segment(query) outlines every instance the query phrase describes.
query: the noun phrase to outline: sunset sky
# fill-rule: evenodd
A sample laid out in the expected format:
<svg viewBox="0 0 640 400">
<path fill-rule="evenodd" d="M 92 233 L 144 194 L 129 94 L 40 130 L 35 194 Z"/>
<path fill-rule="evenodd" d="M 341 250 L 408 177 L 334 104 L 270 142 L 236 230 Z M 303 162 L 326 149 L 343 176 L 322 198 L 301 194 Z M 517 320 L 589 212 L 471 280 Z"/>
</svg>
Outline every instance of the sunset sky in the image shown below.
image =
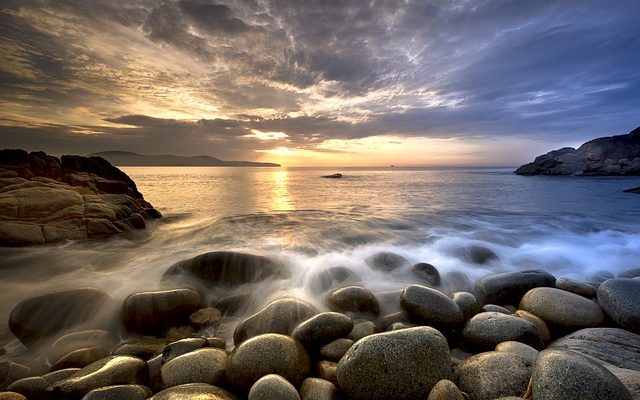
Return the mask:
<svg viewBox="0 0 640 400">
<path fill-rule="evenodd" d="M 626 133 L 640 124 L 640 0 L 542 0 L 307 1 L 295 0 L 59 0 L 53 1 L 3 0 L 0 4 L 0 147 L 47 151 L 53 154 L 80 154 L 108 150 L 125 150 L 148 154 L 208 155 L 227 160 L 272 161 L 287 165 L 519 165 L 539 154 L 600 136 Z"/>
</svg>

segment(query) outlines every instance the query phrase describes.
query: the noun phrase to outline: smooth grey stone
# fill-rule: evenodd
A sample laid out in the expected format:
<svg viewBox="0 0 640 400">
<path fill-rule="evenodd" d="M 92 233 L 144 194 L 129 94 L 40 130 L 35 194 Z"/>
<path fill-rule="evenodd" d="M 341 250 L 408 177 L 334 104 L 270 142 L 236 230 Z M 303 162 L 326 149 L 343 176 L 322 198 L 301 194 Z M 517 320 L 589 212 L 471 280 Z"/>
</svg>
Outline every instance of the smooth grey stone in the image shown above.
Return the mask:
<svg viewBox="0 0 640 400">
<path fill-rule="evenodd" d="M 481 312 L 482 310 L 476 298 L 472 293 L 466 292 L 455 292 L 451 294 L 452 299 L 458 306 L 463 313 L 465 321 L 471 318 L 475 315 Z"/>
<path fill-rule="evenodd" d="M 432 388 L 430 392 L 427 400 L 465 400 L 464 396 L 456 385 L 451 381 L 447 379 L 443 379 L 436 383 L 436 385 Z"/>
<path fill-rule="evenodd" d="M 335 385 L 331 382 L 323 379 L 310 377 L 304 380 L 301 386 L 300 392 L 301 400 L 339 400 L 339 392 Z"/>
<path fill-rule="evenodd" d="M 213 385 L 218 385 L 224 380 L 227 360 L 227 355 L 224 350 L 212 348 L 201 348 L 190 352 L 177 356 L 164 364 L 161 369 L 161 376 L 164 387 L 176 386 L 189 383 L 205 383 Z"/>
<path fill-rule="evenodd" d="M 112 355 L 137 357 L 146 360 L 161 354 L 167 344 L 167 340 L 153 337 L 142 337 L 140 338 L 134 338 L 122 343 L 112 351 Z"/>
<path fill-rule="evenodd" d="M 72 375 L 80 370 L 80 368 L 70 368 L 54 371 L 41 376 L 45 379 L 50 383 L 48 384 L 52 385 L 57 382 L 68 378 Z"/>
<path fill-rule="evenodd" d="M 505 352 L 515 354 L 520 356 L 526 360 L 529 363 L 533 365 L 539 354 L 539 351 L 530 346 L 520 342 L 512 341 L 506 341 L 501 343 L 496 346 L 495 351 L 500 352 Z"/>
<path fill-rule="evenodd" d="M 353 328 L 349 334 L 348 333 L 348 338 L 353 340 L 354 342 L 359 340 L 367 336 L 373 335 L 376 331 L 376 327 L 375 323 L 369 320 L 365 319 L 354 319 L 353 322 Z"/>
<path fill-rule="evenodd" d="M 614 321 L 621 327 L 635 333 L 640 333 L 640 281 L 633 279 L 620 278 L 608 280 L 601 284 L 598 289 L 597 296 L 598 302 L 610 318 Z"/>
<path fill-rule="evenodd" d="M 475 349 L 490 350 L 500 343 L 506 341 L 518 341 L 530 345 L 535 348 L 542 348 L 543 342 L 540 336 L 538 329 L 533 323 L 517 317 L 500 313 L 492 312 L 483 312 L 470 319 L 466 324 L 462 332 L 462 341 L 467 346 Z"/>
<path fill-rule="evenodd" d="M 115 385 L 92 390 L 83 397 L 82 400 L 145 400 L 153 395 L 152 391 L 148 387 L 141 385 Z"/>
<path fill-rule="evenodd" d="M 441 278 L 439 272 L 436 267 L 428 263 L 417 263 L 412 266 L 410 271 L 412 276 L 420 280 L 422 284 L 432 287 L 440 286 L 441 282 Z"/>
<path fill-rule="evenodd" d="M 166 363 L 179 356 L 193 351 L 205 347 L 209 347 L 209 343 L 207 339 L 203 338 L 187 338 L 170 343 L 163 348 L 162 357 L 162 362 Z"/>
<path fill-rule="evenodd" d="M 555 277 L 546 271 L 540 270 L 523 270 L 492 274 L 486 276 L 480 279 L 476 284 L 475 289 L 476 297 L 481 304 L 490 304 L 504 305 L 508 304 L 515 305 L 519 304 L 522 296 L 530 290 L 537 287 L 551 287 L 555 286 Z"/>
<path fill-rule="evenodd" d="M 53 371 L 71 368 L 82 368 L 92 363 L 109 356 L 110 354 L 110 350 L 103 347 L 90 347 L 88 348 L 84 348 L 73 351 L 63 356 L 54 363 L 51 368 L 51 371 Z"/>
<path fill-rule="evenodd" d="M 556 288 L 546 287 L 542 287 L 533 289 L 526 293 L 520 303 L 520 309 L 527 311 L 541 318 L 548 324 L 558 327 L 568 329 L 577 329 L 598 326 L 604 322 L 604 314 L 601 308 L 594 302 L 579 295 Z"/>
<path fill-rule="evenodd" d="M 148 400 L 188 400 L 192 399 L 205 400 L 239 400 L 239 397 L 238 397 L 224 389 L 211 385 L 202 383 L 191 383 L 172 387 L 161 391 L 157 393 Z"/>
<path fill-rule="evenodd" d="M 337 378 L 337 364 L 338 363 L 326 360 L 322 360 L 315 365 L 315 374 L 320 378 L 328 381 L 334 384 L 334 385 L 339 386 Z"/>
<path fill-rule="evenodd" d="M 411 285 L 403 290 L 401 297 L 401 304 L 403 308 L 408 314 L 411 321 L 431 326 L 437 328 L 452 329 L 460 325 L 464 322 L 464 314 L 453 300 L 438 290 L 418 285 Z"/>
<path fill-rule="evenodd" d="M 400 268 L 409 264 L 408 260 L 402 256 L 396 253 L 384 251 L 383 252 L 379 252 L 372 255 L 365 260 L 366 263 L 371 269 L 383 272 L 392 272 Z"/>
<path fill-rule="evenodd" d="M 348 335 L 352 331 L 354 324 L 352 320 L 344 314 L 333 312 L 324 312 L 316 315 L 302 322 L 291 332 L 291 336 L 302 344 L 306 349 L 315 350 L 332 341 Z"/>
<path fill-rule="evenodd" d="M 459 248 L 452 252 L 454 255 L 467 262 L 480 265 L 484 265 L 495 261 L 499 259 L 498 255 L 493 251 L 483 246 L 477 245 L 468 245 Z"/>
<path fill-rule="evenodd" d="M 325 345 L 320 349 L 319 354 L 324 358 L 330 361 L 334 361 L 335 362 L 339 361 L 342 357 L 354 343 L 353 339 L 345 338 L 339 338 Z"/>
<path fill-rule="evenodd" d="M 402 330 L 377 334 L 366 337 L 355 343 L 338 363 L 337 372 L 337 380 L 350 399 L 389 399 L 416 398 L 426 395 L 439 380 L 449 378 L 451 374 L 450 356 L 447 341 L 441 333 L 431 327 L 418 327 Z"/>
<path fill-rule="evenodd" d="M 105 330 L 90 330 L 86 331 L 72 332 L 58 338 L 51 346 L 48 356 L 48 360 L 53 363 L 72 351 L 90 347 L 99 347 L 111 350 L 118 342 L 118 338 L 113 335 L 112 333 Z"/>
<path fill-rule="evenodd" d="M 568 400 L 572 399 L 591 400 L 609 399 L 624 400 L 632 400 L 629 392 L 616 376 L 604 367 L 596 362 L 577 353 L 563 350 L 546 350 L 541 352 L 535 364 L 532 379 L 532 386 L 533 400 Z"/>
<path fill-rule="evenodd" d="M 520 395 L 526 391 L 532 371 L 532 364 L 523 358 L 515 354 L 499 352 L 484 352 L 471 357 L 460 364 L 456 370 L 456 377 L 460 390 L 467 393 L 473 400 L 492 400 L 499 397 L 506 396 Z"/>
<path fill-rule="evenodd" d="M 289 335 L 294 328 L 301 322 L 319 313 L 315 307 L 303 301 L 293 298 L 282 298 L 272 302 L 256 313 L 242 321 L 236 328 L 233 335 L 234 342 L 236 346 L 242 342 L 257 335 L 268 333 L 275 333 Z"/>
<path fill-rule="evenodd" d="M 248 395 L 248 400 L 272 400 L 276 399 L 283 400 L 300 400 L 300 397 L 295 387 L 285 379 L 279 375 L 273 374 L 264 376 L 255 382 L 251 388 Z"/>
<path fill-rule="evenodd" d="M 380 311 L 379 303 L 371 291 L 365 288 L 357 286 L 350 286 L 330 292 L 327 298 L 328 307 L 333 311 L 340 312 L 369 313 L 374 315 L 378 315 Z"/>
<path fill-rule="evenodd" d="M 556 281 L 556 288 L 571 292 L 584 297 L 589 298 L 596 298 L 597 290 L 594 286 L 587 283 L 574 280 L 567 278 L 558 278 Z"/>
<path fill-rule="evenodd" d="M 453 270 L 442 274 L 442 280 L 441 289 L 447 293 L 458 292 L 469 292 L 473 291 L 473 286 L 471 281 L 469 277 L 465 272 L 461 271 L 457 271 Z"/>
<path fill-rule="evenodd" d="M 628 268 L 622 271 L 618 274 L 618 278 L 627 278 L 632 279 L 638 277 L 640 277 L 640 267 L 637 267 L 633 268 Z"/>
<path fill-rule="evenodd" d="M 493 304 L 487 304 L 482 307 L 482 311 L 485 312 L 497 312 L 509 315 L 513 314 L 512 313 L 509 309 Z"/>
</svg>

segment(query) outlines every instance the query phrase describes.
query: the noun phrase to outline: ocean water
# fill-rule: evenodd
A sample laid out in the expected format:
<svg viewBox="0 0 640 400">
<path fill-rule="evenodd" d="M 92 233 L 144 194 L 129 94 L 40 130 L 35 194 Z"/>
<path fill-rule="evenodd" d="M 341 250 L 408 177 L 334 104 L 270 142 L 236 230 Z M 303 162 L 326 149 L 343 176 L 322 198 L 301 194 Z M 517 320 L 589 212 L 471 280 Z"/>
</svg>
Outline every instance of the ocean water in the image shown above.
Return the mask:
<svg viewBox="0 0 640 400">
<path fill-rule="evenodd" d="M 473 281 L 490 272 L 534 268 L 546 269 L 559 277 L 583 278 L 594 271 L 607 270 L 615 273 L 624 268 L 640 266 L 640 196 L 621 192 L 625 188 L 640 186 L 640 178 L 528 177 L 512 175 L 512 168 L 338 168 L 123 167 L 144 195 L 165 217 L 149 223 L 147 231 L 105 240 L 18 249 L 0 248 L 0 312 L 3 322 L 0 331 L 0 347 L 12 339 L 5 322 L 12 308 L 23 298 L 56 290 L 87 286 L 99 287 L 121 300 L 133 292 L 158 288 L 161 275 L 173 263 L 208 251 L 233 250 L 268 256 L 283 262 L 293 273 L 293 279 L 255 290 L 254 299 L 247 313 L 286 293 L 322 306 L 323 295 L 310 290 L 314 273 L 333 266 L 346 266 L 361 276 L 363 284 L 376 292 L 401 288 L 412 282 L 407 268 L 387 274 L 369 269 L 364 259 L 378 251 L 393 251 L 413 262 L 430 262 L 443 274 L 461 270 Z M 493 250 L 498 259 L 479 265 L 464 256 L 471 245 Z M 325 179 L 320 176 L 337 172 L 345 174 L 342 179 Z"/>
</svg>

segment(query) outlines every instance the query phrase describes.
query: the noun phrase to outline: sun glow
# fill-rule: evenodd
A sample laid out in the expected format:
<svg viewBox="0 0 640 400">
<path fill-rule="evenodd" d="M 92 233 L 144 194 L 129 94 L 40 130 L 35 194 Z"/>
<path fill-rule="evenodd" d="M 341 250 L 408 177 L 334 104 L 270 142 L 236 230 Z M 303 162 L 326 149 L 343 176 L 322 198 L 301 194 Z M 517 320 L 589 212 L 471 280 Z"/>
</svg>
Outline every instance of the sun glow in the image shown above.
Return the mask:
<svg viewBox="0 0 640 400">
<path fill-rule="evenodd" d="M 263 132 L 255 129 L 251 129 L 251 134 L 245 135 L 242 137 L 252 138 L 256 138 L 263 141 L 276 140 L 283 139 L 289 137 L 286 133 L 282 132 Z"/>
</svg>

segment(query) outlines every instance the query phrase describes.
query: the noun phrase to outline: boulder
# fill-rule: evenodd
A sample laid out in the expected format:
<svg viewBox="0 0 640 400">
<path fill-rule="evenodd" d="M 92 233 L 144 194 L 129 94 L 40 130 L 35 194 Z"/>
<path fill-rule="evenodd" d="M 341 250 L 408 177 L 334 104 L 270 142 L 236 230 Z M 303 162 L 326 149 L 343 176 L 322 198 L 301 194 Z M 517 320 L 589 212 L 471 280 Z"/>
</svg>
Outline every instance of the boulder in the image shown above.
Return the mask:
<svg viewBox="0 0 640 400">
<path fill-rule="evenodd" d="M 355 343 L 338 363 L 337 372 L 337 380 L 350 399 L 412 399 L 427 395 L 439 380 L 450 378 L 451 370 L 447 341 L 441 333 L 431 327 L 418 327 L 377 334 L 366 337 Z"/>
<path fill-rule="evenodd" d="M 213 385 L 219 385 L 225 377 L 227 355 L 224 350 L 213 348 L 201 348 L 176 357 L 170 360 L 163 365 L 161 369 L 161 375 L 164 388 L 165 387 L 177 386 L 189 383 L 205 383 Z"/>
<path fill-rule="evenodd" d="M 317 314 L 318 310 L 313 306 L 300 300 L 293 298 L 282 298 L 272 302 L 253 315 L 247 318 L 238 324 L 233 335 L 234 343 L 237 345 L 246 340 L 255 336 L 266 333 L 276 333 L 289 335 L 294 328 L 301 322 Z"/>
<path fill-rule="evenodd" d="M 248 392 L 253 384 L 262 377 L 269 374 L 278 374 L 296 386 L 310 373 L 310 360 L 303 346 L 293 338 L 279 334 L 268 333 L 256 336 L 242 342 L 233 350 L 228 359 L 226 372 L 229 382 L 240 391 Z"/>
<path fill-rule="evenodd" d="M 594 286 L 587 283 L 574 280 L 567 278 L 558 278 L 556 281 L 556 288 L 571 292 L 584 297 L 589 298 L 595 298 L 596 296 L 597 290 Z"/>
<path fill-rule="evenodd" d="M 416 279 L 420 280 L 424 285 L 432 287 L 436 287 L 440 286 L 441 282 L 441 278 L 439 272 L 436 267 L 428 263 L 416 263 L 411 267 L 410 272 L 412 276 Z"/>
<path fill-rule="evenodd" d="M 63 241 L 106 237 L 114 234 L 146 228 L 145 219 L 160 217 L 160 213 L 149 204 L 138 191 L 134 183 L 126 174 L 99 157 L 63 156 L 61 160 L 41 152 L 27 153 L 21 150 L 0 150 L 0 227 L 0 246 L 22 246 L 54 243 Z"/>
<path fill-rule="evenodd" d="M 455 383 L 447 379 L 443 379 L 436 383 L 430 392 L 427 400 L 465 400 L 465 398 Z"/>
<path fill-rule="evenodd" d="M 515 354 L 504 352 L 484 352 L 476 355 L 462 362 L 456 370 L 456 377 L 460 390 L 469 394 L 470 400 L 491 400 L 505 396 L 517 396 L 522 394 L 526 391 L 532 371 L 532 364 L 523 358 Z"/>
<path fill-rule="evenodd" d="M 285 400 L 300 400 L 300 397 L 295 387 L 281 376 L 274 374 L 269 374 L 256 381 L 251 388 L 248 395 L 248 400 L 270 400 L 274 399 Z"/>
<path fill-rule="evenodd" d="M 205 306 L 204 298 L 200 293 L 192 289 L 174 289 L 168 290 L 134 293 L 125 300 L 123 307 L 123 322 L 128 331 L 133 333 L 153 335 L 161 334 L 171 327 L 187 324 L 189 316 L 197 310 Z"/>
<path fill-rule="evenodd" d="M 265 257 L 250 254 L 226 251 L 216 251 L 202 254 L 192 258 L 174 264 L 162 275 L 162 282 L 177 281 L 195 282 L 207 286 L 234 286 L 263 281 L 269 279 L 279 279 L 288 277 L 289 273 L 283 266 Z"/>
<path fill-rule="evenodd" d="M 514 173 L 521 175 L 573 175 L 592 176 L 615 175 L 640 175 L 640 138 L 638 137 L 639 127 L 627 134 L 598 138 L 582 144 L 577 150 L 570 147 L 552 151 L 538 157 L 531 163 L 519 167 Z"/>
<path fill-rule="evenodd" d="M 391 272 L 409 264 L 408 260 L 402 256 L 396 253 L 384 251 L 382 252 L 378 252 L 372 255 L 365 260 L 366 263 L 371 269 L 383 272 Z"/>
<path fill-rule="evenodd" d="M 215 400 L 239 400 L 239 398 L 233 394 L 223 389 L 212 385 L 201 383 L 191 383 L 172 387 L 161 391 L 157 393 L 148 400 L 185 400 L 192 399 Z"/>
<path fill-rule="evenodd" d="M 378 301 L 371 291 L 365 288 L 357 286 L 348 286 L 331 292 L 327 297 L 327 302 L 330 309 L 337 312 L 368 313 L 374 315 L 378 315 L 380 311 L 380 307 Z"/>
<path fill-rule="evenodd" d="M 291 333 L 292 337 L 297 340 L 308 350 L 316 350 L 320 348 L 324 345 L 332 341 L 343 337 L 349 334 L 353 328 L 353 322 L 350 318 L 343 314 L 334 312 L 325 312 L 314 316 L 300 323 Z"/>
<path fill-rule="evenodd" d="M 461 335 L 462 342 L 469 348 L 484 350 L 494 349 L 499 343 L 506 341 L 516 341 L 524 343 L 536 348 L 542 348 L 543 342 L 537 327 L 532 323 L 523 319 L 510 315 L 494 312 L 483 312 L 470 319 L 465 325 Z"/>
<path fill-rule="evenodd" d="M 556 327 L 573 330 L 588 327 L 594 327 L 604 323 L 604 314 L 598 304 L 579 295 L 556 288 L 546 287 L 539 287 L 531 290 L 525 294 L 520 303 L 520 308 L 533 314 L 543 319 L 546 323 Z"/>
<path fill-rule="evenodd" d="M 82 400 L 145 400 L 152 396 L 152 392 L 148 387 L 141 385 L 115 385 L 92 390 L 83 397 Z"/>
<path fill-rule="evenodd" d="M 481 304 L 490 304 L 504 305 L 506 304 L 517 305 L 524 294 L 530 290 L 537 287 L 551 287 L 555 285 L 555 277 L 547 272 L 542 270 L 523 270 L 493 274 L 485 276 L 478 281 L 475 287 L 476 296 Z"/>
<path fill-rule="evenodd" d="M 300 389 L 300 395 L 302 400 L 339 400 L 339 395 L 338 390 L 332 382 L 318 378 L 306 378 L 303 382 Z"/>
<path fill-rule="evenodd" d="M 69 377 L 52 385 L 49 389 L 53 397 L 69 399 L 79 399 L 92 390 L 106 386 L 125 384 L 144 384 L 148 373 L 146 362 L 136 357 L 122 356 L 112 356 L 98 361 L 80 370 Z"/>
<path fill-rule="evenodd" d="M 624 278 L 608 279 L 599 286 L 597 293 L 598 302 L 607 315 L 621 327 L 635 333 L 640 333 L 640 280 Z"/>
<path fill-rule="evenodd" d="M 9 318 L 9 328 L 18 339 L 28 347 L 40 340 L 60 333 L 70 329 L 89 328 L 99 328 L 108 325 L 107 315 L 113 311 L 115 304 L 113 298 L 102 290 L 94 288 L 82 288 L 50 293 L 33 297 L 23 300 L 13 309 Z"/>
<path fill-rule="evenodd" d="M 435 327 L 439 329 L 453 329 L 464 322 L 464 314 L 453 300 L 438 290 L 418 285 L 411 285 L 404 289 L 400 299 L 401 305 L 412 321 Z"/>
<path fill-rule="evenodd" d="M 535 364 L 531 381 L 532 400 L 568 400 L 572 399 L 591 400 L 609 399 L 626 400 L 632 400 L 630 393 L 615 375 L 598 363 L 575 352 L 560 350 L 546 350 L 541 352 Z"/>
</svg>

